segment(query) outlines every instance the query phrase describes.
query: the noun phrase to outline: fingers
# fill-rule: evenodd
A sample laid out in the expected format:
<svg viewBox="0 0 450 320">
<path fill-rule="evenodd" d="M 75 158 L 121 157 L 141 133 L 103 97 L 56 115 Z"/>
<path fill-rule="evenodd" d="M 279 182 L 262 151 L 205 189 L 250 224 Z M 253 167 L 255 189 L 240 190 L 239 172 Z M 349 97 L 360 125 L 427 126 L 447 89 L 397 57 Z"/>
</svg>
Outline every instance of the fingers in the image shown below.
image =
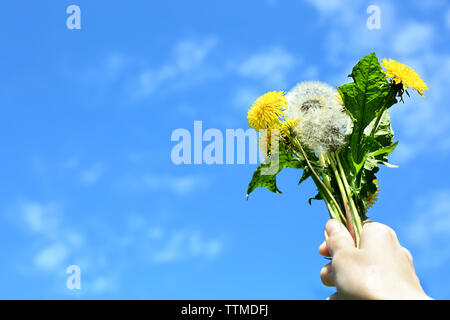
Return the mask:
<svg viewBox="0 0 450 320">
<path fill-rule="evenodd" d="M 329 286 L 335 286 L 334 282 L 334 278 L 333 274 L 332 267 L 331 263 L 326 264 L 321 270 L 320 275 L 322 281 L 324 285 Z"/>
<path fill-rule="evenodd" d="M 364 224 L 360 240 L 360 249 L 387 250 L 393 248 L 400 245 L 398 241 L 397 237 L 395 233 L 392 229 L 387 226 L 383 224 L 371 221 Z"/>
<path fill-rule="evenodd" d="M 324 242 L 319 246 L 319 252 L 322 256 L 329 257 L 331 256 L 328 250 L 328 248 L 326 244 L 326 241 L 322 241 Z"/>
<path fill-rule="evenodd" d="M 325 230 L 326 232 L 326 245 L 329 253 L 333 256 L 338 250 L 355 248 L 354 242 L 352 237 L 346 228 L 341 223 L 336 220 L 332 219 L 327 222 Z"/>
</svg>

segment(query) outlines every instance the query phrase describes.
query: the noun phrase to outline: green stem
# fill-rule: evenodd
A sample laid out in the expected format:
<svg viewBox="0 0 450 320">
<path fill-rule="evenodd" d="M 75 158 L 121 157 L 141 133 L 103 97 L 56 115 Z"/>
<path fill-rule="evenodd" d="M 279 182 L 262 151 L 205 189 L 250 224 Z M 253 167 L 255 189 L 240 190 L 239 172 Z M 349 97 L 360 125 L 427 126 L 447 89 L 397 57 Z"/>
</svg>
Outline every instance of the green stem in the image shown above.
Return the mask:
<svg viewBox="0 0 450 320">
<path fill-rule="evenodd" d="M 344 187 L 348 196 L 351 209 L 353 213 L 353 220 L 355 223 L 355 227 L 356 243 L 358 247 L 359 245 L 359 241 L 362 230 L 362 223 L 361 218 L 355 204 L 351 190 L 348 182 L 341 162 L 340 159 L 339 153 L 338 152 L 335 156 L 341 175 L 342 180 L 344 185 Z"/>
<path fill-rule="evenodd" d="M 354 222 L 354 215 L 350 207 L 349 203 L 348 194 L 343 184 L 341 175 L 340 175 L 335 163 L 333 153 L 330 153 L 329 157 L 328 159 L 331 165 L 333 171 L 343 200 L 347 218 L 347 228 L 352 236 L 356 244 L 357 242 L 357 233 L 355 229 Z"/>
<path fill-rule="evenodd" d="M 339 214 L 336 213 L 336 210 L 334 206 L 327 196 L 326 192 L 325 194 L 321 187 L 316 180 L 314 176 L 313 179 L 313 180 L 318 187 L 319 192 L 323 199 L 327 207 L 331 218 L 339 221 L 342 222 L 340 217 Z"/>
<path fill-rule="evenodd" d="M 320 185 L 326 193 L 329 198 L 330 198 L 337 209 L 339 214 L 343 219 L 343 220 L 347 220 L 346 219 L 340 208 L 340 207 L 336 200 L 333 196 L 331 192 L 326 186 L 314 169 L 311 164 L 304 150 L 301 145 L 301 144 L 297 139 L 297 145 L 311 172 L 315 178 L 316 185 L 318 186 Z"/>
<path fill-rule="evenodd" d="M 330 176 L 326 173 L 324 172 L 323 176 L 325 184 L 326 184 L 329 189 L 332 189 L 331 184 L 331 180 Z M 319 160 L 321 164 L 324 168 L 327 168 L 327 164 L 325 158 L 325 156 L 321 153 L 319 153 Z"/>
</svg>

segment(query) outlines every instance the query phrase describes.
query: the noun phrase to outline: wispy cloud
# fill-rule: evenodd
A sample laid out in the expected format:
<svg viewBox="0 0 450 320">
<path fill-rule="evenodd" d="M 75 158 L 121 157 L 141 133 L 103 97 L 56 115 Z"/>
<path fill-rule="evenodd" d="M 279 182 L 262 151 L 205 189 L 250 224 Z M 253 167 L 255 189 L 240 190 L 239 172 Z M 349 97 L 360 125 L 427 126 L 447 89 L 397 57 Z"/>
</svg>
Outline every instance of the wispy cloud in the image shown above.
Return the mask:
<svg viewBox="0 0 450 320">
<path fill-rule="evenodd" d="M 210 259 L 215 257 L 220 254 L 223 246 L 222 241 L 216 239 L 206 240 L 197 232 L 178 231 L 171 234 L 165 246 L 153 254 L 153 261 L 157 263 L 166 263 L 184 259 L 195 258 L 206 258 Z"/>
<path fill-rule="evenodd" d="M 40 239 L 43 245 L 35 254 L 33 261 L 36 267 L 45 271 L 52 271 L 59 268 L 63 268 L 66 260 L 74 250 L 79 247 L 84 240 L 84 236 L 73 230 L 64 224 L 64 218 L 62 212 L 61 206 L 54 203 L 44 203 L 29 201 L 22 201 L 12 209 L 16 216 L 20 217 L 24 223 L 25 229 L 31 233 L 35 237 Z"/>
<path fill-rule="evenodd" d="M 450 189 L 442 189 L 429 194 L 424 197 L 419 199 L 415 206 L 413 217 L 405 226 L 403 230 L 406 238 L 418 251 L 419 256 L 416 260 L 416 263 L 423 267 L 441 267 L 450 261 L 450 247 L 441 245 L 450 242 Z"/>
<path fill-rule="evenodd" d="M 91 185 L 95 184 L 100 180 L 103 175 L 105 171 L 105 165 L 102 163 L 96 163 L 89 168 L 82 171 L 81 174 L 81 182 L 86 185 Z"/>
<path fill-rule="evenodd" d="M 263 93 L 253 88 L 240 88 L 235 92 L 233 97 L 232 100 L 232 105 L 236 107 L 239 110 L 245 110 L 249 108 L 252 104 L 252 103 Z"/>
<path fill-rule="evenodd" d="M 328 15 L 336 12 L 341 10 L 345 5 L 345 1 L 343 0 L 307 0 L 307 2 L 314 6 L 322 15 Z"/>
<path fill-rule="evenodd" d="M 168 191 L 174 194 L 182 196 L 189 194 L 205 187 L 209 184 L 209 180 L 202 176 L 194 175 L 189 175 L 181 176 L 164 173 L 146 173 L 138 175 L 128 174 L 121 178 L 118 183 L 118 188 L 139 188 L 150 189 L 156 191 Z"/>
<path fill-rule="evenodd" d="M 429 50 L 433 45 L 435 34 L 433 26 L 429 24 L 423 23 L 412 22 L 407 24 L 395 35 L 393 42 L 394 49 L 398 54 L 405 55 L 415 54 Z"/>
<path fill-rule="evenodd" d="M 448 9 L 447 7 L 445 18 L 446 27 L 449 29 L 450 29 L 450 6 Z"/>
<path fill-rule="evenodd" d="M 217 38 L 213 37 L 207 38 L 199 41 L 185 40 L 181 41 L 175 45 L 174 50 L 174 59 L 176 68 L 180 71 L 189 71 L 200 66 L 215 48 L 217 46 L 218 42 Z"/>
<path fill-rule="evenodd" d="M 119 88 L 119 92 L 129 101 L 138 101 L 150 97 L 161 90 L 165 92 L 173 90 L 175 91 L 204 83 L 207 80 L 220 74 L 206 64 L 207 60 L 219 43 L 218 39 L 212 36 L 189 39 L 183 39 L 173 45 L 168 51 L 165 61 L 161 61 L 159 65 L 155 65 L 154 61 L 150 61 L 144 58 L 129 55 L 119 52 L 108 53 L 96 67 L 89 67 L 82 72 L 78 72 L 79 76 L 85 82 L 98 85 L 106 92 Z"/>
<path fill-rule="evenodd" d="M 68 256 L 69 252 L 67 247 L 62 243 L 55 243 L 50 246 L 43 249 L 37 253 L 34 259 L 34 263 L 37 268 L 47 271 L 52 271 L 56 270 L 62 266 Z"/>
<path fill-rule="evenodd" d="M 25 227 L 29 229 L 32 232 L 38 234 L 44 234 L 47 236 L 52 238 L 56 236 L 59 231 L 60 219 L 60 210 L 58 206 L 52 203 L 43 204 L 36 202 L 25 201 L 20 203 L 18 207 L 19 215 L 25 223 Z"/>
<path fill-rule="evenodd" d="M 217 258 L 223 250 L 224 244 L 223 240 L 218 237 L 206 237 L 200 230 L 180 227 L 174 228 L 165 227 L 159 224 L 151 223 L 140 215 L 132 214 L 128 216 L 123 229 L 115 231 L 105 224 L 93 225 L 87 230 L 82 229 L 71 226 L 61 205 L 27 201 L 23 201 L 11 209 L 11 216 L 17 217 L 26 230 L 36 240 L 32 242 L 39 245 L 30 246 L 31 251 L 29 256 L 24 256 L 22 264 L 27 265 L 26 269 L 28 273 L 34 267 L 32 274 L 37 275 L 44 273 L 48 275 L 54 275 L 55 281 L 61 283 L 57 288 L 62 288 L 65 272 L 68 265 L 77 264 L 81 267 L 82 275 L 82 294 L 89 294 L 93 295 L 118 292 L 121 282 L 121 276 L 135 266 L 129 259 L 150 264 L 174 263 L 191 259 L 206 260 Z M 192 183 L 183 181 L 169 183 L 176 183 L 174 188 L 180 192 L 184 192 Z M 106 237 L 108 245 L 93 240 L 92 233 L 101 234 Z M 114 265 L 114 272 L 111 274 L 111 265 Z M 85 220 L 83 225 L 90 225 Z M 130 255 L 131 250 L 135 255 Z"/>
<path fill-rule="evenodd" d="M 296 57 L 287 51 L 280 47 L 275 46 L 267 50 L 253 54 L 239 65 L 237 69 L 238 74 L 245 77 L 260 79 L 264 81 L 269 85 L 281 88 L 287 84 L 286 78 L 287 74 L 298 62 Z"/>
</svg>

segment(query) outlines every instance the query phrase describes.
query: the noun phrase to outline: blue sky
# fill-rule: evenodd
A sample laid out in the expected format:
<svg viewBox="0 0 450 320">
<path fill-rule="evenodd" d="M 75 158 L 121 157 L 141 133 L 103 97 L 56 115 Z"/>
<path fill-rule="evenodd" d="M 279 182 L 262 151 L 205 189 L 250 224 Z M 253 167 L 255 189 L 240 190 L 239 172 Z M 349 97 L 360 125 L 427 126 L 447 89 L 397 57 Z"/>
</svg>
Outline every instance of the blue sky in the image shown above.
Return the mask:
<svg viewBox="0 0 450 320">
<path fill-rule="evenodd" d="M 325 206 L 318 201 L 309 206 L 306 199 L 316 194 L 312 182 L 296 187 L 300 172 L 286 170 L 278 177 L 282 195 L 259 189 L 246 201 L 245 190 L 256 165 L 175 165 L 170 161 L 171 133 L 178 128 L 192 129 L 194 120 L 202 120 L 204 128 L 247 128 L 246 112 L 252 101 L 267 90 L 287 90 L 303 80 L 321 80 L 336 86 L 345 83 L 353 65 L 364 55 L 375 51 L 379 58 L 389 57 L 414 67 L 430 87 L 424 100 L 416 94 L 392 109 L 393 126 L 400 144 L 390 159 L 399 169 L 382 168 L 378 178 L 381 185 L 380 200 L 368 215 L 396 229 L 401 243 L 413 253 L 417 272 L 427 293 L 435 298 L 450 298 L 450 276 L 446 269 L 450 259 L 450 190 L 448 179 L 450 112 L 446 94 L 450 84 L 450 7 L 447 1 L 365 1 L 163 1 L 42 1 L 5 1 L 0 12 L 0 71 L 0 139 L 2 147 L 0 197 L 0 298 L 65 299 L 323 299 L 334 291 L 322 285 L 318 274 L 326 261 L 317 252 L 328 216 Z M 81 8 L 81 30 L 66 29 L 66 8 L 73 3 Z M 66 267 L 80 265 L 82 290 L 66 289 Z M 373 3 L 381 8 L 381 30 L 368 30 L 366 8 Z"/>
</svg>

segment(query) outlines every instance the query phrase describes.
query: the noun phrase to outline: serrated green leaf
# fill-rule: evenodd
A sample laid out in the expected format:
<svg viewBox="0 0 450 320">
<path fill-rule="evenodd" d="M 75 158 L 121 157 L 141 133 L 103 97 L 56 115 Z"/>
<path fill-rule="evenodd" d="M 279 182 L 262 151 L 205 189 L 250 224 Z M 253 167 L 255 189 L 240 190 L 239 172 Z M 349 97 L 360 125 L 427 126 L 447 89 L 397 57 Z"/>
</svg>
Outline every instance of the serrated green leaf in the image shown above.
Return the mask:
<svg viewBox="0 0 450 320">
<path fill-rule="evenodd" d="M 344 85 L 338 88 L 339 93 L 343 99 L 346 109 L 353 121 L 353 130 L 349 140 L 350 150 L 347 158 L 351 161 L 361 165 L 365 157 L 367 151 L 375 151 L 366 147 L 373 142 L 365 139 L 369 136 L 364 133 L 366 129 L 382 110 L 387 101 L 388 96 L 391 90 L 387 83 L 384 73 L 381 70 L 381 66 L 374 52 L 362 58 L 354 68 L 350 75 L 353 79 L 353 82 Z M 389 99 L 393 101 L 388 102 L 388 107 L 395 100 Z"/>
<path fill-rule="evenodd" d="M 308 168 L 310 167 L 305 167 L 303 171 L 302 175 L 298 183 L 298 185 L 299 185 L 305 181 L 310 177 L 311 177 L 311 173 L 312 174 L 310 169 Z"/>
<path fill-rule="evenodd" d="M 304 163 L 299 159 L 295 157 L 289 147 L 287 147 L 282 143 L 280 142 L 279 150 L 276 154 L 272 155 L 267 159 L 268 161 L 260 164 L 254 173 L 252 178 L 248 186 L 247 195 L 247 199 L 254 190 L 259 187 L 265 187 L 271 191 L 275 193 L 281 193 L 277 186 L 276 179 L 277 174 L 284 168 L 295 168 L 300 169 L 305 167 Z M 275 165 L 278 159 L 278 166 Z M 273 170 L 273 173 L 270 173 L 270 170 Z M 268 169 L 272 167 L 272 169 Z"/>
</svg>

